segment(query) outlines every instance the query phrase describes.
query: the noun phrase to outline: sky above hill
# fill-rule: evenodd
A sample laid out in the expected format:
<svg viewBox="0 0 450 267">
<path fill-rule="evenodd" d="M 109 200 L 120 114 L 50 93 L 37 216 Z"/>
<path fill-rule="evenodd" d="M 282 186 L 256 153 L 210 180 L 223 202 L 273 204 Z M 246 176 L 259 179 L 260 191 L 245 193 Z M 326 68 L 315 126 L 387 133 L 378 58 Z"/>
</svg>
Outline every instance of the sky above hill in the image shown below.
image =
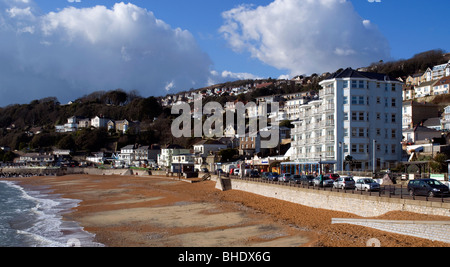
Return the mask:
<svg viewBox="0 0 450 267">
<path fill-rule="evenodd" d="M 420 1 L 416 0 L 211 0 L 131 0 L 127 2 L 103 0 L 0 0 L 0 106 L 18 103 L 27 103 L 31 100 L 54 96 L 64 103 L 95 91 L 121 88 L 128 91 L 136 90 L 143 96 L 160 96 L 231 80 L 250 78 L 288 78 L 301 74 L 332 72 L 340 68 L 367 66 L 374 62 L 409 58 L 420 52 L 440 48 L 449 52 L 450 31 L 447 25 L 450 2 L 439 0 Z"/>
</svg>

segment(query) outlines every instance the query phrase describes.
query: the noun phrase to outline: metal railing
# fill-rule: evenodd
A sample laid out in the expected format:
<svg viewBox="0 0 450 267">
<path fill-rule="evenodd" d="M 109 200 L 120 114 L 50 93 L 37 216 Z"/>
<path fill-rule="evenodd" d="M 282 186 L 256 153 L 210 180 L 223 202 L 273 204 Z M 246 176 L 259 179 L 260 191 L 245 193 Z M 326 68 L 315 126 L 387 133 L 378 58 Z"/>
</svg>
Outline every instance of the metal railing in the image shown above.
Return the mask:
<svg viewBox="0 0 450 267">
<path fill-rule="evenodd" d="M 343 189 L 331 187 L 322 187 L 310 185 L 309 183 L 298 183 L 279 181 L 274 181 L 266 179 L 245 177 L 241 178 L 239 176 L 229 175 L 230 179 L 238 179 L 247 181 L 258 182 L 268 184 L 280 185 L 288 187 L 294 187 L 313 190 L 337 192 L 349 194 L 355 194 L 388 198 L 395 198 L 425 201 L 429 201 L 446 203 L 450 203 L 450 196 L 443 195 L 438 197 L 421 196 L 411 195 L 406 185 L 381 185 L 379 190 L 369 190 L 367 191 L 363 190 L 347 189 Z"/>
</svg>

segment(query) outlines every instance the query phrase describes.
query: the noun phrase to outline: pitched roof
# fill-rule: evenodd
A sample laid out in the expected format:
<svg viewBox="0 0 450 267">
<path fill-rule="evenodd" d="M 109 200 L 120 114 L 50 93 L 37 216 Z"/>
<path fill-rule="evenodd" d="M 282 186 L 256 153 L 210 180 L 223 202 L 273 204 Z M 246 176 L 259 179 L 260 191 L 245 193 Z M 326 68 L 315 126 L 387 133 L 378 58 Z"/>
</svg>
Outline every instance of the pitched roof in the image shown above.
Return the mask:
<svg viewBox="0 0 450 267">
<path fill-rule="evenodd" d="M 194 146 L 205 145 L 224 145 L 223 143 L 216 140 L 212 140 L 208 139 L 210 140 L 203 140 L 195 144 Z"/>
<path fill-rule="evenodd" d="M 415 87 L 418 88 L 428 86 L 433 86 L 439 81 L 433 80 L 431 81 L 429 81 L 421 83 Z"/>
<path fill-rule="evenodd" d="M 450 84 L 450 77 L 446 76 L 448 77 L 444 77 L 437 81 L 437 83 L 433 86 L 439 86 L 441 85 Z"/>
<path fill-rule="evenodd" d="M 351 67 L 346 69 L 339 72 L 336 72 L 330 75 L 325 79 L 327 80 L 331 79 L 348 78 L 358 78 L 375 80 L 384 81 L 398 81 L 398 80 L 387 75 L 386 74 L 369 72 L 363 72 L 355 70 L 354 71 Z"/>
</svg>

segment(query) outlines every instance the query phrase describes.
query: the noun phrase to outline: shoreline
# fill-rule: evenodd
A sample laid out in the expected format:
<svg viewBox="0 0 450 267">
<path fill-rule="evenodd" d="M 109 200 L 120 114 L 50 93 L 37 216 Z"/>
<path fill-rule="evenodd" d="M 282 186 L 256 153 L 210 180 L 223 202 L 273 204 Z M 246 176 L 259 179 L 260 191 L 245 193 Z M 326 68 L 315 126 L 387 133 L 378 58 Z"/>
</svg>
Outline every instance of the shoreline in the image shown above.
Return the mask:
<svg viewBox="0 0 450 267">
<path fill-rule="evenodd" d="M 53 192 L 65 198 L 81 200 L 78 206 L 63 216 L 66 220 L 78 222 L 86 231 L 95 235 L 94 241 L 109 247 L 244 247 L 260 246 L 265 247 L 364 247 L 369 239 L 378 238 L 383 246 L 390 247 L 402 246 L 421 247 L 450 246 L 450 244 L 384 232 L 359 226 L 343 225 L 331 225 L 331 218 L 361 218 L 352 214 L 313 208 L 235 190 L 224 192 L 215 189 L 215 182 L 210 181 L 190 184 L 164 177 L 148 176 L 115 176 L 69 175 L 58 177 L 49 176 L 13 179 L 22 185 L 49 186 Z M 448 218 L 400 212 L 394 212 L 378 217 L 382 219 L 450 220 Z"/>
</svg>

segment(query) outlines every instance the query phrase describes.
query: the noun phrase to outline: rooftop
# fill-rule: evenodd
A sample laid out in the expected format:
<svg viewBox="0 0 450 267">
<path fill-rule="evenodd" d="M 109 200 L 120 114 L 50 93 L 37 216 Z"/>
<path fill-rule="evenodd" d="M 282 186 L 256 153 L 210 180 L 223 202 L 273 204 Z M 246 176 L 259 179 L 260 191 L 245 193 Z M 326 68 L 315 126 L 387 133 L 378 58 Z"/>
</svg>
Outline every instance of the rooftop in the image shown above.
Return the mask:
<svg viewBox="0 0 450 267">
<path fill-rule="evenodd" d="M 382 81 L 399 81 L 396 79 L 388 76 L 388 75 L 380 73 L 367 72 L 363 72 L 355 70 L 351 68 L 347 68 L 347 69 L 337 72 L 334 73 L 330 75 L 325 79 L 328 80 L 332 79 L 351 78 L 358 78 L 375 80 Z"/>
</svg>

